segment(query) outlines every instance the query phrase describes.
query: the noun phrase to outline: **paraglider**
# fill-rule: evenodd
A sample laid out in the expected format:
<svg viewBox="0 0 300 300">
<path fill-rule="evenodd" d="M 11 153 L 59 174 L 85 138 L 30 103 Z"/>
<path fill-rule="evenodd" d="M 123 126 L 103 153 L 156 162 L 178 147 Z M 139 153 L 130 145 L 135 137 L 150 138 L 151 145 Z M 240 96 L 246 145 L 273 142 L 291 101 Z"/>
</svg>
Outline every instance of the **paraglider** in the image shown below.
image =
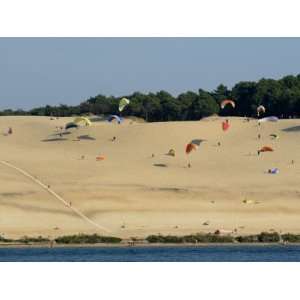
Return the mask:
<svg viewBox="0 0 300 300">
<path fill-rule="evenodd" d="M 279 169 L 277 168 L 271 168 L 273 169 L 269 169 L 268 172 L 270 174 L 278 174 L 279 173 Z"/>
<path fill-rule="evenodd" d="M 278 117 L 274 116 L 269 116 L 271 117 L 266 117 L 258 120 L 259 123 L 266 122 L 277 122 L 279 120 Z"/>
<path fill-rule="evenodd" d="M 221 104 L 221 109 L 224 109 L 226 105 L 230 104 L 234 109 L 235 107 L 235 102 L 234 101 L 229 99 L 226 99 L 222 101 Z"/>
<path fill-rule="evenodd" d="M 175 150 L 174 149 L 170 149 L 166 155 L 175 157 Z"/>
<path fill-rule="evenodd" d="M 65 125 L 65 130 L 67 130 L 73 128 L 78 128 L 79 127 L 76 123 L 72 122 L 70 122 Z"/>
<path fill-rule="evenodd" d="M 259 151 L 258 149 L 258 154 L 259 156 L 260 152 L 273 152 L 274 151 L 272 147 L 268 146 L 266 146 L 262 147 Z"/>
<path fill-rule="evenodd" d="M 266 111 L 265 107 L 263 105 L 259 105 L 257 108 L 257 116 L 260 116 L 260 113 L 265 113 Z"/>
<path fill-rule="evenodd" d="M 119 103 L 119 110 L 120 112 L 124 110 L 124 109 L 130 102 L 130 100 L 126 98 L 122 98 Z"/>
<path fill-rule="evenodd" d="M 73 123 L 77 124 L 84 123 L 86 127 L 87 126 L 91 126 L 92 124 L 90 120 L 86 117 L 76 117 L 73 122 Z"/>
<path fill-rule="evenodd" d="M 115 115 L 110 115 L 108 118 L 108 122 L 113 122 L 111 121 L 116 120 L 118 123 L 119 125 L 122 121 L 122 120 L 119 116 Z"/>
<path fill-rule="evenodd" d="M 228 119 L 224 122 L 223 120 L 222 125 L 222 127 L 223 131 L 227 131 L 229 129 L 230 125 Z"/>
<path fill-rule="evenodd" d="M 186 154 L 188 154 L 192 151 L 195 150 L 197 150 L 197 149 L 203 141 L 206 141 L 202 139 L 196 139 L 192 140 L 189 144 L 186 145 Z"/>
<path fill-rule="evenodd" d="M 189 154 L 192 150 L 196 150 L 197 149 L 197 145 L 190 143 L 186 145 L 186 154 Z"/>
<path fill-rule="evenodd" d="M 271 137 L 274 139 L 278 139 L 280 137 L 276 134 L 270 134 L 270 138 Z"/>
<path fill-rule="evenodd" d="M 96 161 L 101 161 L 105 159 L 105 157 L 101 155 L 96 157 Z"/>
</svg>

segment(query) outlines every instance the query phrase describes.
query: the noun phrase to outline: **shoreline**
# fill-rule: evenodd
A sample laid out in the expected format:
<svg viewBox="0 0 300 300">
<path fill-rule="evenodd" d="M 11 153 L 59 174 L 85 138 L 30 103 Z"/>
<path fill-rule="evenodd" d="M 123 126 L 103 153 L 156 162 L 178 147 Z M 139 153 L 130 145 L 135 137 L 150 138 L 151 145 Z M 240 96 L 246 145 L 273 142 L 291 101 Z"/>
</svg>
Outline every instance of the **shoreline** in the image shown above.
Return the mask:
<svg viewBox="0 0 300 300">
<path fill-rule="evenodd" d="M 236 247 L 239 246 L 247 246 L 245 247 L 254 246 L 259 246 L 263 247 L 268 246 L 300 246 L 300 242 L 294 243 L 282 243 L 275 242 L 271 243 L 194 243 L 196 244 L 190 243 L 142 243 L 130 244 L 122 243 L 118 244 L 108 243 L 86 244 L 60 244 L 52 245 L 44 243 L 24 244 L 18 244 L 0 243 L 0 249 L 16 249 L 39 248 L 47 248 L 51 249 L 66 248 L 182 248 L 186 247 L 193 248 L 197 248 L 215 246 L 213 247 L 230 246 Z"/>
</svg>

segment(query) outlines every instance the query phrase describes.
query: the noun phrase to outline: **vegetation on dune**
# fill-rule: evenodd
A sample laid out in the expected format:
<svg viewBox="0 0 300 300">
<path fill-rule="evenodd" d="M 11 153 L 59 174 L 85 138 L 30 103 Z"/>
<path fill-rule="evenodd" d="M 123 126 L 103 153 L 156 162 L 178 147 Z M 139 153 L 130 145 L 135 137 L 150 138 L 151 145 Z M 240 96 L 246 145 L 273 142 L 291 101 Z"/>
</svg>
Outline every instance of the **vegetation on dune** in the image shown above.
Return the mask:
<svg viewBox="0 0 300 300">
<path fill-rule="evenodd" d="M 41 243 L 50 242 L 49 238 L 45 238 L 41 236 L 37 237 L 31 237 L 25 236 L 19 239 L 15 240 L 16 242 L 28 244 L 29 243 Z"/>
<path fill-rule="evenodd" d="M 96 234 L 89 235 L 85 234 L 80 234 L 78 235 L 74 235 L 62 236 L 55 239 L 56 244 L 87 244 L 106 243 L 120 243 L 123 239 L 116 237 L 105 236 L 101 236 Z"/>
<path fill-rule="evenodd" d="M 165 91 L 145 94 L 138 92 L 125 96 L 130 100 L 130 104 L 122 112 L 122 116 L 134 116 L 142 118 L 150 122 L 161 121 L 172 121 L 197 120 L 215 114 L 253 117 L 251 116 L 256 116 L 256 110 L 259 105 L 263 105 L 266 109 L 267 115 L 273 115 L 279 117 L 300 116 L 300 74 L 296 76 L 290 75 L 277 80 L 271 79 L 262 79 L 257 82 L 251 81 L 243 81 L 236 84 L 231 90 L 222 84 L 217 87 L 214 91 L 210 92 L 200 89 L 196 92 L 188 91 L 175 97 Z M 3 110 L 0 115 L 20 115 L 53 116 L 61 117 L 88 114 L 118 114 L 119 101 L 123 97 L 118 97 L 99 95 L 90 98 L 76 106 L 70 106 L 62 104 L 58 106 L 52 106 L 48 105 L 44 107 L 35 108 L 29 111 L 17 110 Z M 235 110 L 228 106 L 220 111 L 219 105 L 223 99 L 233 99 L 236 104 Z"/>
<path fill-rule="evenodd" d="M 208 233 L 209 234 L 202 234 L 198 234 L 181 236 L 174 236 L 170 235 L 166 236 L 160 235 L 151 235 L 146 238 L 146 240 L 150 243 L 230 243 L 234 242 L 234 238 L 232 236 L 228 235 L 220 235 Z"/>
<path fill-rule="evenodd" d="M 290 243 L 300 243 L 300 234 L 294 234 L 286 233 L 288 234 L 283 234 L 282 237 L 283 240 Z"/>
<path fill-rule="evenodd" d="M 197 234 L 181 236 L 173 236 L 169 235 L 165 236 L 161 235 L 151 235 L 146 238 L 149 243 L 277 243 L 281 241 L 292 242 L 297 243 L 295 242 L 300 242 L 300 234 L 283 234 L 280 239 L 279 233 L 275 232 L 263 232 L 255 235 L 244 235 L 235 237 L 230 235 L 210 234 L 212 233 L 204 234 L 200 234 L 202 233 Z"/>
<path fill-rule="evenodd" d="M 205 244 L 216 243 L 277 243 L 281 242 L 300 243 L 300 234 L 294 234 L 288 233 L 280 235 L 278 232 L 263 232 L 259 234 L 238 236 L 233 236 L 229 234 L 224 235 L 215 233 L 199 233 L 181 236 L 169 235 L 150 235 L 144 239 L 131 238 L 132 241 L 144 241 L 153 244 L 194 244 L 201 243 Z M 58 237 L 54 240 L 57 244 L 96 244 L 100 243 L 115 244 L 119 244 L 122 240 L 121 238 L 108 236 L 101 236 L 97 234 L 80 234 L 76 235 L 69 235 Z M 40 244 L 53 242 L 49 239 L 41 236 L 37 237 L 29 237 L 25 236 L 19 239 L 10 239 L 0 236 L 0 243 L 10 243 L 33 244 Z"/>
</svg>

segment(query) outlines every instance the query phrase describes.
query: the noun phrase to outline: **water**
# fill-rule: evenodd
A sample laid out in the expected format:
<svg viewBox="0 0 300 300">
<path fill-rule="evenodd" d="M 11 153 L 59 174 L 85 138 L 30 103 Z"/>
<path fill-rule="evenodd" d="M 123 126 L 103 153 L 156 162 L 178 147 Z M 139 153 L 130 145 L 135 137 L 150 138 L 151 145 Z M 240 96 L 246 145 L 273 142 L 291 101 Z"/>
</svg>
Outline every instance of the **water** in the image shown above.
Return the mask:
<svg viewBox="0 0 300 300">
<path fill-rule="evenodd" d="M 0 248 L 0 261 L 3 262 L 289 262 L 300 262 L 300 245 L 291 245 L 285 246 L 281 245 L 259 246 L 238 246 L 234 245 L 230 246 L 224 246 L 185 247 L 115 247 L 93 248 L 88 247 L 78 248 Z"/>
</svg>

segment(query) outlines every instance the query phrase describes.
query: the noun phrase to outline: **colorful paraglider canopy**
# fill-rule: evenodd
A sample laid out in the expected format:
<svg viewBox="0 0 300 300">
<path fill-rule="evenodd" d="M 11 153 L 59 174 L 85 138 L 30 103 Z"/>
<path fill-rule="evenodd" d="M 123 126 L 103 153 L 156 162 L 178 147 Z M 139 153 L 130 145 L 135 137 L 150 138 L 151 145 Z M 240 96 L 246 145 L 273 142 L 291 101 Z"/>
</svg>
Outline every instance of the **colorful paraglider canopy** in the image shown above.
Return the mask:
<svg viewBox="0 0 300 300">
<path fill-rule="evenodd" d="M 100 155 L 101 156 L 97 156 L 96 159 L 97 161 L 101 161 L 105 159 L 105 157 Z"/>
<path fill-rule="evenodd" d="M 78 128 L 79 127 L 76 123 L 72 122 L 70 122 L 65 125 L 65 130 L 72 128 Z"/>
<path fill-rule="evenodd" d="M 269 116 L 271 117 L 266 117 L 258 120 L 259 123 L 264 122 L 277 122 L 279 120 L 278 117 L 274 116 Z"/>
<path fill-rule="evenodd" d="M 268 172 L 268 173 L 273 174 L 278 174 L 279 173 L 279 169 L 277 168 L 271 168 L 273 169 L 269 169 Z"/>
<path fill-rule="evenodd" d="M 124 110 L 124 109 L 130 102 L 130 100 L 126 98 L 122 98 L 119 103 L 119 110 L 120 112 Z"/>
<path fill-rule="evenodd" d="M 173 156 L 174 158 L 175 154 L 175 150 L 174 149 L 170 149 L 166 155 Z"/>
<path fill-rule="evenodd" d="M 186 145 L 186 154 L 188 154 L 192 151 L 197 149 L 197 145 L 192 143 L 190 143 Z"/>
<path fill-rule="evenodd" d="M 274 151 L 272 147 L 268 146 L 266 146 L 262 147 L 259 151 L 260 152 L 273 152 Z"/>
<path fill-rule="evenodd" d="M 118 122 L 119 124 L 123 121 L 122 120 L 119 116 L 115 115 L 110 115 L 108 118 L 108 122 L 112 122 L 114 120 Z"/>
<path fill-rule="evenodd" d="M 193 139 L 190 143 L 195 145 L 200 146 L 201 143 L 207 140 L 201 139 Z"/>
<path fill-rule="evenodd" d="M 229 129 L 230 125 L 228 121 L 223 122 L 225 121 L 222 122 L 222 127 L 223 131 L 225 131 Z"/>
<path fill-rule="evenodd" d="M 223 110 L 225 106 L 229 104 L 234 108 L 235 108 L 235 102 L 234 101 L 229 99 L 226 99 L 221 102 L 221 107 Z"/>
<path fill-rule="evenodd" d="M 265 113 L 266 111 L 265 107 L 263 105 L 259 105 L 257 108 L 257 114 L 259 117 L 260 113 Z"/>
<path fill-rule="evenodd" d="M 91 126 L 92 124 L 90 120 L 86 117 L 78 117 L 74 119 L 73 123 L 80 124 L 78 123 L 83 123 L 87 126 Z"/>
</svg>

